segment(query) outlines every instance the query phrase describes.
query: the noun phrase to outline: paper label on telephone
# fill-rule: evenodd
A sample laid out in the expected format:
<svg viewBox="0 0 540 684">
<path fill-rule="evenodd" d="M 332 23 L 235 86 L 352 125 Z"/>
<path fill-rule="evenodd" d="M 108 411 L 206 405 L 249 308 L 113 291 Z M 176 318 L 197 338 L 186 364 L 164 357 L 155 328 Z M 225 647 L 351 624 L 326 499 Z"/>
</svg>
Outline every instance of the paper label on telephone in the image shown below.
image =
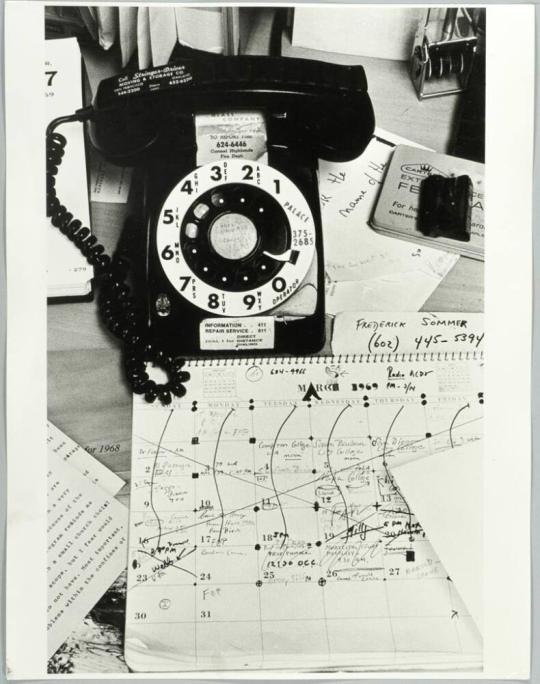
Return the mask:
<svg viewBox="0 0 540 684">
<path fill-rule="evenodd" d="M 263 113 L 258 111 L 223 112 L 197 115 L 195 119 L 197 144 L 197 164 L 201 165 L 223 159 L 244 159 L 266 163 L 266 127 Z"/>
<path fill-rule="evenodd" d="M 91 178 L 90 193 L 91 201 L 126 204 L 128 200 L 132 174 L 132 169 L 130 168 L 116 166 L 102 159 L 95 158 L 91 170 Z"/>
<path fill-rule="evenodd" d="M 213 318 L 203 320 L 200 325 L 200 349 L 205 350 L 220 351 L 227 350 L 274 349 L 274 321 L 272 317 L 259 316 L 248 318 Z"/>
</svg>

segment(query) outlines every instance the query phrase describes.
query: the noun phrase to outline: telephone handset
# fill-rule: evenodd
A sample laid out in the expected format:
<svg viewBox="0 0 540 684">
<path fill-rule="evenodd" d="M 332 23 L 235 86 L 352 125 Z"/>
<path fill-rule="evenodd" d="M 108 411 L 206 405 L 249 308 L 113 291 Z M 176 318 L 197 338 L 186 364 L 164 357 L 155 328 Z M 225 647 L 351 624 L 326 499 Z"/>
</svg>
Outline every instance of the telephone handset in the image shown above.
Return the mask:
<svg viewBox="0 0 540 684">
<path fill-rule="evenodd" d="M 241 356 L 286 354 L 303 355 L 319 351 L 324 344 L 324 270 L 322 232 L 317 180 L 317 160 L 348 161 L 362 154 L 374 131 L 374 116 L 363 67 L 331 64 L 309 60 L 268 57 L 196 57 L 161 67 L 108 78 L 101 83 L 92 106 L 52 122 L 47 130 L 48 216 L 72 240 L 95 267 L 100 282 L 100 307 L 105 324 L 126 343 L 125 366 L 132 390 L 169 404 L 171 391 L 181 397 L 188 374 L 182 370 L 182 356 Z M 91 141 L 111 163 L 137 167 L 142 175 L 143 188 L 141 214 L 128 222 L 114 257 L 110 260 L 91 232 L 72 217 L 56 196 L 54 181 L 66 140 L 53 130 L 64 121 L 89 121 Z M 197 116 L 222 112 L 233 113 L 256 112 L 263 114 L 268 159 L 246 158 L 226 150 L 202 165 L 198 159 Z M 145 373 L 148 361 L 159 365 L 168 373 L 169 381 L 159 386 Z"/>
</svg>

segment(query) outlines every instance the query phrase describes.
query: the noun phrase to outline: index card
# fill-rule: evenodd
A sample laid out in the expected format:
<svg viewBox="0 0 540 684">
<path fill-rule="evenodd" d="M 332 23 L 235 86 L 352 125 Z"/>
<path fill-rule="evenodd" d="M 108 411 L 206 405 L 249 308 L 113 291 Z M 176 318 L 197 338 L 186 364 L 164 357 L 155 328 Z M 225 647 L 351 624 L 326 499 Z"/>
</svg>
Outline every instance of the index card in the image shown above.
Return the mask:
<svg viewBox="0 0 540 684">
<path fill-rule="evenodd" d="M 393 313 L 389 312 L 382 313 L 366 311 L 350 312 L 337 313 L 334 323 L 332 338 L 332 350 L 334 354 L 368 353 L 377 354 L 452 351 L 471 351 L 482 350 L 484 339 L 483 314 L 456 313 L 414 312 Z"/>
</svg>

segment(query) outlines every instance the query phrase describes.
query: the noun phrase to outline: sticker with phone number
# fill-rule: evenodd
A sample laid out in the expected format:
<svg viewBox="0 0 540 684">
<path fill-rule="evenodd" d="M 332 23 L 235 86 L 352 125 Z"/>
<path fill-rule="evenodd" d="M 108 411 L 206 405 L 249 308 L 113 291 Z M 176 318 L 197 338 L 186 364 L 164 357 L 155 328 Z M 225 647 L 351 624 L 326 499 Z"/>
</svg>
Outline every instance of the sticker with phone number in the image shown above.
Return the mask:
<svg viewBox="0 0 540 684">
<path fill-rule="evenodd" d="M 260 317 L 238 318 L 216 318 L 206 319 L 200 322 L 200 349 L 213 351 L 234 350 L 274 349 L 274 318 L 266 316 Z"/>
<path fill-rule="evenodd" d="M 262 112 L 247 112 L 228 112 L 196 115 L 195 122 L 197 145 L 197 164 L 200 165 L 224 159 L 241 159 L 266 162 L 267 141 L 265 120 Z"/>
</svg>

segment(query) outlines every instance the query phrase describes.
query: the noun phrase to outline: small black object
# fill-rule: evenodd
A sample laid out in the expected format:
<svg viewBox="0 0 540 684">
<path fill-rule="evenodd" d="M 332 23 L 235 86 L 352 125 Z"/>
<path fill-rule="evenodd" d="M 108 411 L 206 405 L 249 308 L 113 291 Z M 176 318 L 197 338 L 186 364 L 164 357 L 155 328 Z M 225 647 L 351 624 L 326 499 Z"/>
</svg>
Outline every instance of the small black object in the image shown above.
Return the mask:
<svg viewBox="0 0 540 684">
<path fill-rule="evenodd" d="M 466 242 L 470 241 L 471 219 L 471 200 L 473 187 L 471 178 L 466 175 L 455 177 L 446 177 L 439 175 L 430 175 L 421 182 L 418 221 L 418 227 L 421 233 L 430 237 L 443 237 Z"/>
</svg>

